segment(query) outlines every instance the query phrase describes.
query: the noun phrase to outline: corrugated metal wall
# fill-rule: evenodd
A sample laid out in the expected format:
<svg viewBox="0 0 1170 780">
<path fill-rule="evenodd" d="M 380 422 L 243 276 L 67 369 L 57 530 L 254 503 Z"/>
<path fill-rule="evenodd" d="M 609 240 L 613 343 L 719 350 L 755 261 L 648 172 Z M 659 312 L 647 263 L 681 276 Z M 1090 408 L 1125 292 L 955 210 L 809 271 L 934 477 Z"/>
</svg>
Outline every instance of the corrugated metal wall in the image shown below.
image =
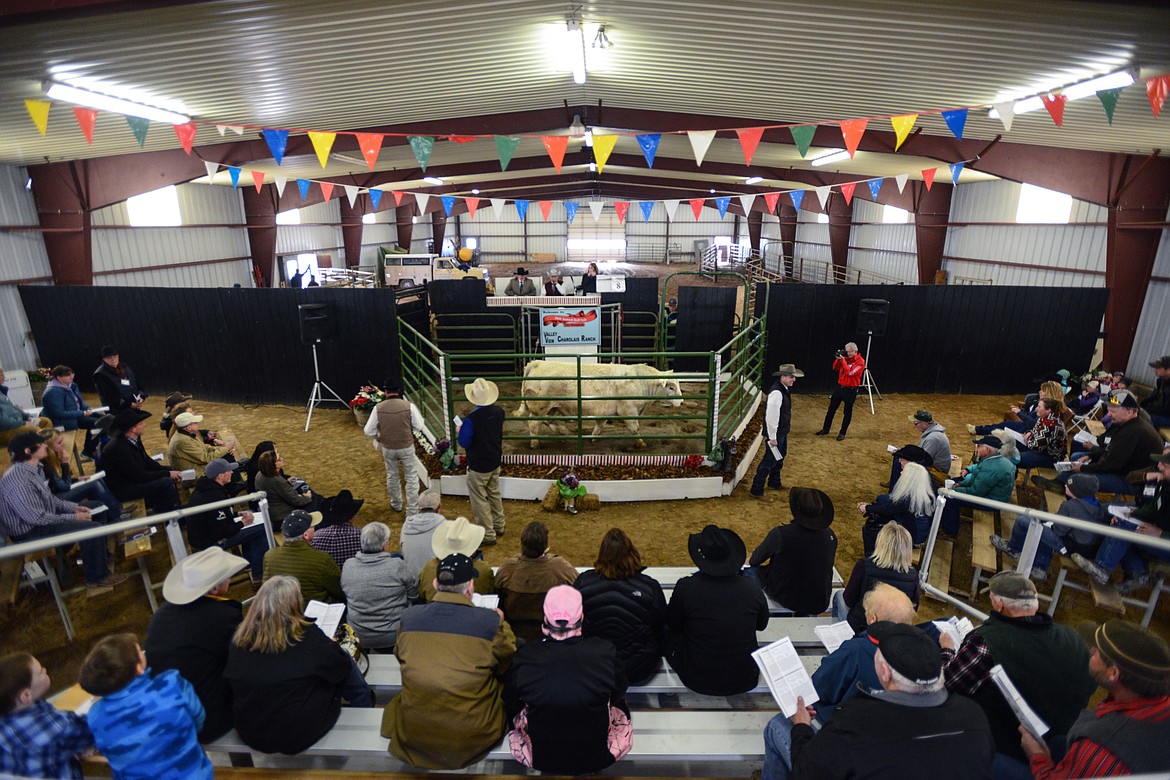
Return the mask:
<svg viewBox="0 0 1170 780">
<path fill-rule="evenodd" d="M 852 230 L 848 260 L 848 267 L 872 272 L 910 284 L 916 284 L 918 279 L 916 236 L 914 222 L 887 224 L 882 223 L 883 206 L 866 200 L 859 199 L 853 202 L 853 219 L 855 224 Z"/>
<path fill-rule="evenodd" d="M 0 313 L 0 365 L 13 370 L 27 370 L 35 367 L 37 362 L 36 349 L 29 333 L 30 329 L 15 281 L 51 278 L 51 271 L 42 236 L 37 232 L 18 232 L 0 231 Z M 38 220 L 32 194 L 26 190 L 27 172 L 23 167 L 0 166 L 0 226 L 38 226 Z"/>
<path fill-rule="evenodd" d="M 397 245 L 398 236 L 396 223 L 396 210 L 392 208 L 374 213 L 374 224 L 364 224 L 362 234 L 362 246 L 359 264 L 363 266 L 375 265 L 377 261 L 379 246 L 393 247 Z"/>
<path fill-rule="evenodd" d="M 343 242 L 340 225 L 340 199 L 334 199 L 327 202 L 315 204 L 300 209 L 300 225 L 279 225 L 277 229 L 276 251 L 278 256 L 304 253 L 329 254 L 336 259 L 335 265 L 341 265 L 340 259 L 343 255 Z"/>
<path fill-rule="evenodd" d="M 832 260 L 829 242 L 829 227 L 827 223 L 823 224 L 817 222 L 817 213 L 801 210 L 798 214 L 798 221 L 794 257 L 796 261 L 795 272 L 803 279 L 810 282 L 825 282 L 827 279 L 819 278 L 814 265 L 807 269 L 802 268 L 800 261 L 805 260 L 815 261 L 816 264 L 826 263 L 831 264 Z"/>
<path fill-rule="evenodd" d="M 1163 229 L 1158 251 L 1145 299 L 1135 339 L 1126 370 L 1131 377 L 1144 384 L 1152 385 L 1155 379 L 1154 370 L 1148 366 L 1149 362 L 1158 357 L 1170 354 L 1170 230 Z M 1170 223 L 1170 212 L 1166 219 Z"/>
</svg>

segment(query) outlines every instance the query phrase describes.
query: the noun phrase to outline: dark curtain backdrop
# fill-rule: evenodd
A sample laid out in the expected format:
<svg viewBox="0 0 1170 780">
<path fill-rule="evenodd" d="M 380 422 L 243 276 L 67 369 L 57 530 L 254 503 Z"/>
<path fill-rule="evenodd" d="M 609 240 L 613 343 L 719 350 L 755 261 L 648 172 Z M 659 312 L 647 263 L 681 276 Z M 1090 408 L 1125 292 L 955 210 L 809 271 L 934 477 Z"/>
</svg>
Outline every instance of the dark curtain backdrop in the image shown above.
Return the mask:
<svg viewBox="0 0 1170 780">
<path fill-rule="evenodd" d="M 674 350 L 678 352 L 713 352 L 727 344 L 732 339 L 738 288 L 685 286 L 678 289 L 678 312 Z M 708 371 L 709 359 L 700 357 L 676 357 L 673 364 L 678 371 Z"/>
</svg>

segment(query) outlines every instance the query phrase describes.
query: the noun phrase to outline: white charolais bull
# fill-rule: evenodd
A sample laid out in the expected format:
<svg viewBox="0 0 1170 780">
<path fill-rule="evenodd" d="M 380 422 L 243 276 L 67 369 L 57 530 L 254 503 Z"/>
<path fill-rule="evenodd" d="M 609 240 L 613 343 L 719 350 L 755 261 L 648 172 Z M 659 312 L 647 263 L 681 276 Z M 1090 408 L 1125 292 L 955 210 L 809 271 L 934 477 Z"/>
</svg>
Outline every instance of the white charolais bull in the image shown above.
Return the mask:
<svg viewBox="0 0 1170 780">
<path fill-rule="evenodd" d="M 680 382 L 672 376 L 673 372 L 664 372 L 645 364 L 581 364 L 582 381 L 581 386 L 581 416 L 609 418 L 626 417 L 623 421 L 634 437 L 640 433 L 638 419 L 653 396 L 664 397 L 671 406 L 678 407 L 682 404 Z M 578 413 L 576 400 L 550 400 L 560 397 L 576 398 L 578 390 L 576 362 L 533 360 L 525 366 L 522 394 L 523 400 L 517 411 L 522 416 L 560 416 L 574 419 Z M 537 436 L 542 421 L 531 420 L 527 423 L 530 436 Z M 591 435 L 599 435 L 606 420 L 596 419 Z M 559 434 L 568 435 L 564 426 L 549 424 Z M 530 441 L 531 448 L 536 449 L 539 443 L 535 438 Z M 637 447 L 645 447 L 645 441 L 638 437 Z"/>
</svg>

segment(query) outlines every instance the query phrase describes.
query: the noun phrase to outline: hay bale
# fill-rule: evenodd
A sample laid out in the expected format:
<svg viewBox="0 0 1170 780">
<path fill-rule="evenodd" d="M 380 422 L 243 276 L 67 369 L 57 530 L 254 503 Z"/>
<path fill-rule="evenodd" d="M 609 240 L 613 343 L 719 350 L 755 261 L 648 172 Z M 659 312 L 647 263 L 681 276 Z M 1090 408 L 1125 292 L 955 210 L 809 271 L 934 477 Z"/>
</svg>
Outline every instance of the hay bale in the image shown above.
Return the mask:
<svg viewBox="0 0 1170 780">
<path fill-rule="evenodd" d="M 550 486 L 541 502 L 542 509 L 545 511 L 558 511 L 561 507 L 561 498 L 559 489 L 554 481 Z"/>
<path fill-rule="evenodd" d="M 599 511 L 600 505 L 600 498 L 595 494 L 588 494 L 577 497 L 575 504 L 576 508 L 581 511 Z"/>
</svg>

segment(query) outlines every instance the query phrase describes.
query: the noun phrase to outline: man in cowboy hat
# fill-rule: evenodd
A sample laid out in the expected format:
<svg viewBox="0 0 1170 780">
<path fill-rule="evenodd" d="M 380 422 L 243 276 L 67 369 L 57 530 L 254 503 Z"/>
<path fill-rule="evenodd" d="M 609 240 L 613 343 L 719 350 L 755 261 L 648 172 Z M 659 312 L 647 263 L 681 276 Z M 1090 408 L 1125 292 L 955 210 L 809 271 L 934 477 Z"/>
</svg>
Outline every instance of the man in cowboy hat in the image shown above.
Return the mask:
<svg viewBox="0 0 1170 780">
<path fill-rule="evenodd" d="M 148 394 L 139 384 L 133 371 L 125 364 L 120 361 L 119 351 L 115 346 L 108 345 L 101 347 L 101 362 L 93 374 L 93 379 L 103 406 L 107 406 L 114 413 L 130 409 L 140 410 Z"/>
<path fill-rule="evenodd" d="M 233 634 L 242 619 L 241 603 L 227 597 L 232 576 L 247 567 L 248 561 L 214 546 L 185 557 L 168 574 L 162 587 L 166 603 L 160 607 L 151 620 L 143 648 L 156 674 L 172 668 L 191 684 L 207 715 L 198 739 L 204 743 L 217 739 L 233 727 L 232 691 L 223 675 Z"/>
<path fill-rule="evenodd" d="M 773 489 L 782 489 L 781 473 L 787 453 L 787 439 L 791 426 L 791 399 L 790 390 L 798 377 L 803 377 L 804 373 L 791 364 L 781 364 L 772 375 L 777 379 L 768 392 L 764 423 L 761 433 L 765 438 L 764 455 L 758 467 L 750 489 L 750 496 L 759 499 L 763 498 L 765 481 Z"/>
<path fill-rule="evenodd" d="M 321 504 L 324 526 L 312 536 L 310 544 L 313 548 L 326 552 L 340 567 L 344 566 L 345 561 L 357 554 L 361 548 L 360 531 L 352 525 L 352 519 L 362 507 L 364 500 L 355 500 L 349 490 L 342 490 L 337 496 L 323 500 Z"/>
<path fill-rule="evenodd" d="M 756 576 L 770 596 L 799 616 L 817 615 L 827 609 L 832 591 L 833 567 L 838 541 L 830 526 L 834 518 L 834 507 L 828 495 L 815 488 L 796 487 L 790 491 L 789 504 L 793 519 L 791 523 L 773 528 L 752 554 L 749 562 L 752 567 L 757 567 Z"/>
<path fill-rule="evenodd" d="M 746 558 L 746 546 L 736 532 L 712 524 L 688 538 L 688 551 L 700 572 L 678 580 L 668 605 L 668 636 L 667 661 L 687 687 L 699 693 L 718 696 L 729 696 L 749 691 L 758 684 L 758 669 L 751 655 L 758 647 L 756 632 L 767 627 L 769 616 L 767 601 L 759 587 L 740 573 Z"/>
<path fill-rule="evenodd" d="M 495 404 L 499 394 L 497 384 L 481 377 L 464 386 L 465 396 L 475 407 L 462 422 L 458 431 L 458 443 L 467 453 L 467 484 L 474 521 L 485 528 L 484 546 L 495 545 L 497 536 L 504 535 L 505 521 L 499 486 L 499 474 L 502 455 L 503 426 L 506 415 L 503 409 Z"/>
<path fill-rule="evenodd" d="M 234 439 L 229 445 L 215 446 L 205 443 L 200 433 L 199 425 L 205 417 L 189 412 L 181 412 L 174 419 L 176 430 L 168 445 L 168 457 L 170 465 L 177 470 L 193 469 L 201 473 L 212 460 L 234 457 L 236 446 Z"/>
<path fill-rule="evenodd" d="M 122 502 L 144 499 L 151 513 L 167 512 L 179 508 L 179 499 L 175 484 L 181 477 L 180 471 L 170 469 L 153 460 L 145 451 L 140 439 L 145 429 L 145 420 L 151 417 L 150 413 L 135 409 L 126 409 L 117 413 L 113 425 L 114 437 L 102 449 L 100 466 L 106 473 L 106 482 L 111 491 Z"/>
<path fill-rule="evenodd" d="M 477 575 L 474 582 L 475 592 L 482 594 L 492 594 L 496 593 L 494 573 L 491 567 L 485 564 L 481 545 L 484 538 L 484 527 L 469 522 L 466 517 L 459 516 L 455 520 L 445 521 L 432 533 L 430 545 L 434 556 L 423 565 L 418 578 L 419 582 L 418 589 L 419 595 L 427 602 L 432 601 L 436 593 L 433 583 L 436 577 L 438 563 L 447 556 L 457 553 L 464 555 L 477 563 Z"/>
<path fill-rule="evenodd" d="M 505 289 L 505 296 L 533 296 L 537 294 L 535 284 L 528 278 L 528 270 L 522 267 L 518 267 L 513 278 L 509 282 Z"/>
<path fill-rule="evenodd" d="M 293 510 L 285 518 L 282 524 L 283 545 L 271 549 L 265 554 L 263 564 L 263 578 L 265 582 L 277 575 L 292 576 L 299 581 L 304 601 L 316 600 L 328 603 L 339 603 L 344 600 L 340 582 L 340 569 L 329 555 L 310 546 L 317 525 L 321 523 L 322 513 Z"/>
</svg>

